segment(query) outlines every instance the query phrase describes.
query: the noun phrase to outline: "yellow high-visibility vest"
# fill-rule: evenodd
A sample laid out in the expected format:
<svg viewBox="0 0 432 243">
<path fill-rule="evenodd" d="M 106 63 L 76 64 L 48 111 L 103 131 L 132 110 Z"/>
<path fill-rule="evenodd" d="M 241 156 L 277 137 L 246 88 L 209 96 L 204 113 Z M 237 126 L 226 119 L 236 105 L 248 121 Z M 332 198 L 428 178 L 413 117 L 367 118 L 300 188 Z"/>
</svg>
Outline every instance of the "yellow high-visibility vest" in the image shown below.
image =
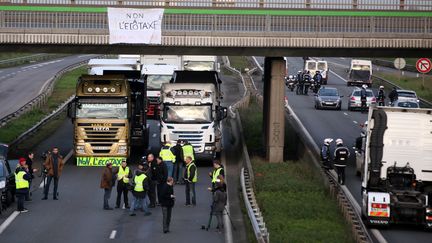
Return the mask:
<svg viewBox="0 0 432 243">
<path fill-rule="evenodd" d="M 128 183 L 129 181 L 128 174 L 129 176 L 129 167 L 125 167 L 124 170 L 122 166 L 119 167 L 119 168 L 117 180 L 123 180 L 124 183 Z"/>
<path fill-rule="evenodd" d="M 194 158 L 194 149 L 192 145 L 188 144 L 187 144 L 182 147 L 184 159 L 185 162 L 186 160 L 186 159 L 189 155 L 192 159 L 192 161 L 196 160 Z"/>
<path fill-rule="evenodd" d="M 165 149 L 161 149 L 159 156 L 161 157 L 163 161 L 173 161 L 171 162 L 175 163 L 176 157 L 172 152 L 170 148 L 163 148 Z"/>
<path fill-rule="evenodd" d="M 144 191 L 143 182 L 146 178 L 147 176 L 144 174 L 140 174 L 142 175 L 136 175 L 134 178 L 135 188 L 134 186 L 134 191 L 138 192 L 142 192 Z"/>
<path fill-rule="evenodd" d="M 222 169 L 224 168 L 221 167 L 213 171 L 212 176 L 212 181 L 210 182 L 215 183 L 216 183 L 216 181 L 218 178 Z"/>
<path fill-rule="evenodd" d="M 16 189 L 20 189 L 29 188 L 29 181 L 24 179 L 24 175 L 27 173 L 23 171 L 19 171 L 18 173 L 15 173 L 15 179 Z"/>
<path fill-rule="evenodd" d="M 188 166 L 187 164 L 187 178 L 191 177 L 190 176 L 190 168 L 193 166 L 195 166 L 195 174 L 192 180 L 192 182 L 197 182 L 197 178 L 198 170 L 197 171 L 196 166 L 192 161 L 191 164 L 190 162 Z"/>
</svg>

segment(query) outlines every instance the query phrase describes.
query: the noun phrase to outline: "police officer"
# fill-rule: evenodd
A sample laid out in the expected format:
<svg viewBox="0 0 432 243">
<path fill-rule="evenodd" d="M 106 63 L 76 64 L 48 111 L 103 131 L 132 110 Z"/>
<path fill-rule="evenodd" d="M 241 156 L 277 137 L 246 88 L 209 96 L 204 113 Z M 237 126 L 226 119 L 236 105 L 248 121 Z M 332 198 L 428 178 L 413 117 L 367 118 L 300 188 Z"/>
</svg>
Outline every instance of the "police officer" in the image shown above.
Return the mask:
<svg viewBox="0 0 432 243">
<path fill-rule="evenodd" d="M 384 90 L 384 86 L 380 86 L 379 88 L 378 95 L 378 100 L 379 104 L 377 105 L 381 106 L 385 106 L 385 98 L 386 98 Z"/>
<path fill-rule="evenodd" d="M 29 185 L 30 185 L 29 181 L 31 180 L 31 176 L 29 172 L 28 168 L 26 164 L 26 160 L 24 158 L 20 158 L 19 161 L 19 165 L 16 169 L 15 174 L 15 179 L 16 189 L 15 193 L 17 198 L 17 211 L 23 213 L 28 211 L 24 206 L 24 201 L 27 194 L 28 196 L 29 190 Z"/>
<path fill-rule="evenodd" d="M 362 113 L 366 112 L 367 102 L 367 90 L 366 92 L 367 85 L 363 84 L 365 85 L 362 85 L 362 88 L 360 92 L 361 107 L 361 111 Z"/>
<path fill-rule="evenodd" d="M 303 94 L 304 84 L 303 75 L 302 71 L 298 71 L 297 75 L 297 79 L 298 85 L 296 90 L 296 94 L 298 95 Z"/>
<path fill-rule="evenodd" d="M 196 207 L 196 198 L 195 185 L 197 181 L 197 175 L 198 173 L 197 168 L 192 159 L 192 157 L 188 156 L 185 161 L 186 163 L 186 169 L 184 174 L 184 178 L 186 187 L 185 188 L 186 198 L 186 202 L 185 206 L 191 206 L 190 194 L 192 193 L 192 205 Z"/>
<path fill-rule="evenodd" d="M 127 161 L 122 161 L 121 166 L 119 166 L 117 174 L 117 194 L 116 207 L 114 208 L 120 208 L 121 198 L 121 197 L 123 193 L 124 205 L 125 203 L 125 208 L 129 208 L 128 193 L 128 186 L 130 178 L 132 178 L 132 173 L 130 169 L 127 165 Z"/>
<path fill-rule="evenodd" d="M 304 87 L 303 93 L 304 95 L 308 95 L 308 91 L 311 83 L 311 78 L 312 78 L 310 74 L 310 72 L 311 71 L 305 70 L 303 75 Z"/>
<path fill-rule="evenodd" d="M 338 175 L 338 182 L 342 185 L 344 185 L 345 181 L 345 168 L 347 165 L 350 154 L 349 149 L 343 145 L 343 140 L 339 138 L 336 141 L 336 148 L 334 152 L 334 166 Z"/>
<path fill-rule="evenodd" d="M 159 157 L 161 157 L 163 161 L 166 165 L 168 170 L 168 175 L 169 177 L 173 177 L 174 165 L 175 162 L 176 164 L 176 157 L 173 151 L 170 143 L 165 143 L 165 144 L 161 149 L 160 154 L 159 152 Z M 166 181 L 165 179 L 164 182 Z"/>
<path fill-rule="evenodd" d="M 218 160 L 214 160 L 213 162 L 213 166 L 214 168 L 212 172 L 209 172 L 209 177 L 210 175 L 212 185 L 211 189 L 213 192 L 216 188 L 216 183 L 219 177 L 220 176 L 225 177 L 224 170 L 224 169 L 222 166 L 220 161 Z"/>
<path fill-rule="evenodd" d="M 389 95 L 390 103 L 392 103 L 398 99 L 397 87 L 393 87 L 393 89 L 390 93 Z"/>
<path fill-rule="evenodd" d="M 329 138 L 325 138 L 327 139 L 324 139 L 324 142 L 321 148 L 321 154 L 320 152 L 322 163 L 323 163 L 323 167 L 328 170 L 329 168 L 330 170 L 330 159 L 331 161 L 330 152 L 330 145 L 333 140 L 334 139 Z"/>
</svg>

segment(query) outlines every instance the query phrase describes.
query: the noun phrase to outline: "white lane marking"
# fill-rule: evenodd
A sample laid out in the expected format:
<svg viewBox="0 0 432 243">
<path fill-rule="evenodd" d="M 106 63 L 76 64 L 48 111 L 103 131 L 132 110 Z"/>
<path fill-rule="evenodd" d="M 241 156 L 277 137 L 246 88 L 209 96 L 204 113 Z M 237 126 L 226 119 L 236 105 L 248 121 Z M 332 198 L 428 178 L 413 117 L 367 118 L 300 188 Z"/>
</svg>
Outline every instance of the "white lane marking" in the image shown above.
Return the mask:
<svg viewBox="0 0 432 243">
<path fill-rule="evenodd" d="M 154 138 L 158 135 L 155 133 L 151 136 Z"/>
<path fill-rule="evenodd" d="M 70 158 L 71 158 L 73 153 L 73 149 L 71 149 L 68 154 L 64 157 L 64 163 L 66 164 Z M 45 178 L 45 182 L 44 180 L 40 183 L 39 188 L 43 188 L 44 183 L 44 181 L 45 183 L 47 178 Z"/>
<path fill-rule="evenodd" d="M 0 225 L 0 233 L 1 235 L 4 231 L 12 222 L 20 213 L 21 212 L 15 211 Z"/>
<path fill-rule="evenodd" d="M 117 231 L 115 230 L 113 230 L 110 235 L 109 238 L 110 239 L 115 239 L 115 238 Z"/>
<path fill-rule="evenodd" d="M 348 115 L 345 111 L 343 114 L 347 116 L 348 116 Z"/>
<path fill-rule="evenodd" d="M 358 122 L 357 121 L 353 121 L 354 124 L 358 124 Z"/>
<path fill-rule="evenodd" d="M 336 73 L 334 71 L 330 70 L 330 73 L 334 74 L 336 76 L 345 82 L 346 82 L 348 81 Z"/>
<path fill-rule="evenodd" d="M 346 58 L 342 57 L 339 59 L 346 60 Z"/>
</svg>

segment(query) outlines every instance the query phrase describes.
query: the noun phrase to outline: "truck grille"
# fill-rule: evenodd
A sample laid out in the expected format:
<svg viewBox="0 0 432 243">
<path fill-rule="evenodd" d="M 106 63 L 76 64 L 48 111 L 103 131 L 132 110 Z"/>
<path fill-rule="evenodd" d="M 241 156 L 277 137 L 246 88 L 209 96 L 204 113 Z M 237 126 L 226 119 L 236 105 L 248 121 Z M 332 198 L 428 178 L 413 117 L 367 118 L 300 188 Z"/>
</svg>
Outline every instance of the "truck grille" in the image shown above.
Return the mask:
<svg viewBox="0 0 432 243">
<path fill-rule="evenodd" d="M 84 142 L 90 144 L 94 154 L 97 155 L 104 155 L 109 154 L 113 144 L 118 143 L 122 133 L 124 129 L 125 125 L 124 123 L 112 123 L 108 130 L 99 130 L 102 129 L 106 129 L 103 127 L 99 127 L 95 129 L 90 123 L 78 123 L 78 128 L 83 128 L 84 132 Z"/>
<path fill-rule="evenodd" d="M 200 147 L 201 143 L 203 139 L 203 131 L 172 131 L 173 135 L 174 134 L 179 138 L 177 139 L 186 140 L 194 147 Z"/>
</svg>

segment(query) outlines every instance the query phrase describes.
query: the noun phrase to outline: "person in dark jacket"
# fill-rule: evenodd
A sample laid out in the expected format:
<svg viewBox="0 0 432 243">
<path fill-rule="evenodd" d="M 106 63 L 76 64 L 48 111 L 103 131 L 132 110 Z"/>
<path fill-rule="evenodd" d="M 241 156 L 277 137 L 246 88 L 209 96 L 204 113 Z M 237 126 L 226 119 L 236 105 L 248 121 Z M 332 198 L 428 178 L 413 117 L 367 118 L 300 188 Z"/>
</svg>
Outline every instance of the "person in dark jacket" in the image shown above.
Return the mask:
<svg viewBox="0 0 432 243">
<path fill-rule="evenodd" d="M 385 106 L 385 100 L 386 96 L 385 95 L 384 86 L 380 86 L 379 88 L 377 100 L 378 100 L 378 105 L 381 106 Z"/>
<path fill-rule="evenodd" d="M 147 155 L 147 162 L 150 168 L 149 169 L 147 175 L 149 178 L 149 189 L 148 194 L 150 202 L 149 208 L 154 208 L 156 204 L 156 194 L 157 176 L 156 178 L 157 172 L 157 163 L 155 159 L 154 160 L 154 155 L 150 153 L 150 154 Z"/>
<path fill-rule="evenodd" d="M 109 200 L 111 196 L 112 188 L 114 184 L 115 178 L 113 175 L 112 167 L 112 163 L 111 162 L 107 162 L 102 175 L 100 186 L 100 188 L 104 189 L 104 198 L 103 209 L 106 210 L 113 210 L 113 208 L 109 206 Z"/>
<path fill-rule="evenodd" d="M 320 155 L 322 163 L 322 166 L 327 170 L 331 168 L 331 164 L 330 145 L 333 140 L 334 139 L 329 138 L 325 138 L 323 144 L 321 148 Z"/>
<path fill-rule="evenodd" d="M 224 188 L 224 184 L 222 180 L 218 179 L 217 180 L 213 197 L 212 210 L 212 214 L 216 216 L 217 220 L 217 231 L 220 232 L 223 228 L 223 212 L 224 212 L 227 201 L 227 194 Z"/>
<path fill-rule="evenodd" d="M 339 139 L 336 140 L 336 148 L 334 152 L 334 166 L 336 170 L 338 177 L 338 182 L 342 185 L 344 185 L 345 181 L 345 168 L 347 165 L 350 154 L 349 149 L 343 145 L 343 140 L 339 138 Z"/>
<path fill-rule="evenodd" d="M 17 198 L 17 211 L 23 213 L 29 211 L 25 208 L 24 207 L 24 203 L 26 195 L 28 195 L 29 191 L 29 183 L 31 179 L 31 176 L 29 172 L 28 167 L 26 164 L 26 159 L 20 157 L 19 162 L 19 166 L 16 168 L 15 173 L 15 181 L 16 189 L 15 194 Z"/>
<path fill-rule="evenodd" d="M 392 103 L 398 99 L 397 87 L 392 87 L 394 88 L 392 90 L 389 94 L 390 103 Z"/>
<path fill-rule="evenodd" d="M 183 156 L 182 141 L 179 139 L 174 147 L 172 147 L 172 151 L 174 154 L 176 158 L 176 161 L 174 165 L 173 179 L 177 184 L 181 184 L 181 178 L 180 173 L 182 173 L 184 166 Z"/>
<path fill-rule="evenodd" d="M 130 208 L 130 216 L 134 216 L 136 215 L 134 211 L 137 209 L 140 209 L 145 212 L 144 216 L 148 216 L 152 214 L 151 213 L 148 208 L 146 202 L 145 204 L 147 191 L 149 190 L 149 182 L 148 184 L 149 179 L 146 174 L 145 171 L 149 168 L 145 165 L 148 168 L 145 168 L 144 169 L 144 164 L 140 163 L 138 166 L 138 170 L 136 170 L 135 175 L 132 180 L 133 189 L 132 192 L 134 198 L 132 204 Z"/>
<path fill-rule="evenodd" d="M 220 161 L 220 160 L 214 160 L 213 162 L 213 166 L 214 168 L 212 172 L 209 172 L 209 176 L 211 179 L 212 186 L 211 189 L 210 187 L 211 191 L 215 191 L 216 187 L 216 182 L 220 175 L 223 179 L 225 176 L 225 174 L 223 166 Z"/>
<path fill-rule="evenodd" d="M 54 147 L 51 152 L 47 157 L 44 166 L 47 171 L 47 183 L 45 187 L 43 200 L 47 200 L 50 184 L 53 179 L 54 179 L 54 186 L 53 199 L 58 201 L 58 197 L 57 192 L 59 179 L 62 173 L 62 172 L 64 165 L 63 157 L 59 154 L 59 149 L 56 147 Z"/>
<path fill-rule="evenodd" d="M 173 191 L 174 180 L 172 177 L 168 177 L 167 181 L 161 186 L 160 201 L 162 209 L 163 219 L 163 231 L 164 233 L 168 233 L 171 220 L 171 215 L 175 200 L 174 189 Z"/>
<path fill-rule="evenodd" d="M 367 85 L 362 85 L 362 87 L 360 91 L 361 108 L 361 112 L 364 113 L 366 112 L 367 108 L 367 92 L 366 87 L 367 89 Z"/>
<path fill-rule="evenodd" d="M 157 181 L 157 194 L 159 203 L 160 205 L 160 197 L 161 187 L 166 183 L 168 176 L 168 170 L 167 166 L 160 156 L 156 159 L 157 163 L 156 175 Z"/>
<path fill-rule="evenodd" d="M 34 178 L 34 173 L 37 172 L 37 169 L 34 169 L 33 166 L 34 153 L 30 151 L 31 152 L 28 152 L 26 160 L 26 164 L 28 168 L 28 171 L 31 177 L 30 181 L 29 182 L 29 192 L 26 196 L 25 200 L 27 201 L 31 201 L 31 192 L 32 181 Z"/>
</svg>

